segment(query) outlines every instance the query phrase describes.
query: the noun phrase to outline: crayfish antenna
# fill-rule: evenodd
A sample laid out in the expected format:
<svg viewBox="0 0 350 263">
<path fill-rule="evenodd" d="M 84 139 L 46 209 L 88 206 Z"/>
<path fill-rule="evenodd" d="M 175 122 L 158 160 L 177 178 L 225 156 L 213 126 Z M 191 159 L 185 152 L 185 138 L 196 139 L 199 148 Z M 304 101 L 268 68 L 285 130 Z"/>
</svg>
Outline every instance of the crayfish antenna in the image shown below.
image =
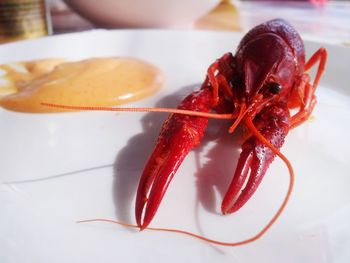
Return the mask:
<svg viewBox="0 0 350 263">
<path fill-rule="evenodd" d="M 93 106 L 66 105 L 53 103 L 44 102 L 40 102 L 41 105 L 47 107 L 61 109 L 65 110 L 84 111 L 104 111 L 127 112 L 144 112 L 167 113 L 171 113 L 191 116 L 202 117 L 213 119 L 232 119 L 237 118 L 237 114 L 221 114 L 206 112 L 197 111 L 172 108 L 146 108 L 124 107 L 115 107 Z"/>
<path fill-rule="evenodd" d="M 141 221 L 141 219 L 144 207 L 148 199 L 142 199 L 146 202 L 140 205 L 139 217 L 137 217 L 137 225 L 133 224 L 126 223 L 119 221 L 107 219 L 97 219 L 81 220 L 76 223 L 101 222 L 105 222 L 122 225 L 123 227 L 138 228 L 154 231 L 169 232 L 186 235 L 209 243 L 221 246 L 227 246 L 232 247 L 245 245 L 256 241 L 259 239 L 269 230 L 279 217 L 285 208 L 290 198 L 293 189 L 294 183 L 294 172 L 292 167 L 288 159 L 267 139 L 260 133 L 255 126 L 250 118 L 245 118 L 245 125 L 250 129 L 252 133 L 256 138 L 258 140 L 269 148 L 275 154 L 280 157 L 287 167 L 289 172 L 290 179 L 287 193 L 281 205 L 277 211 L 267 224 L 255 235 L 247 239 L 241 241 L 233 242 L 228 242 L 220 241 L 208 238 L 195 233 L 179 229 L 159 228 L 147 227 L 150 221 L 149 219 Z M 246 160 L 246 162 L 240 170 L 246 173 L 251 162 L 252 156 L 251 158 L 249 153 L 246 157 L 242 158 Z M 143 182 L 143 183 L 149 189 L 145 189 L 147 194 L 151 186 L 152 182 L 147 183 Z M 250 151 L 245 151 L 246 155 Z"/>
<path fill-rule="evenodd" d="M 156 228 L 148 227 L 172 178 L 181 162 L 181 158 L 177 159 L 178 163 L 170 160 L 174 157 L 164 155 L 160 158 L 151 157 L 155 162 L 155 166 L 151 165 L 149 170 L 146 165 L 145 170 L 152 171 L 156 173 L 155 175 L 145 174 L 145 181 L 141 179 L 139 189 L 140 193 L 136 205 L 136 215 L 137 225 L 122 222 L 108 219 L 91 219 L 78 221 L 78 223 L 98 222 L 96 221 L 118 224 L 126 227 L 135 228 L 166 232 L 171 232 L 190 236 L 199 239 L 203 241 L 222 246 L 240 246 L 254 242 L 263 236 L 275 222 L 281 214 L 286 206 L 291 195 L 294 183 L 294 174 L 293 169 L 288 159 L 267 139 L 258 131 L 250 118 L 245 116 L 246 109 L 241 106 L 239 114 L 215 114 L 190 110 L 172 109 L 160 108 L 162 109 L 144 108 L 127 108 L 95 107 L 71 106 L 48 103 L 43 102 L 42 105 L 45 106 L 65 109 L 70 110 L 85 110 L 108 111 L 114 111 L 149 112 L 168 112 L 182 115 L 186 115 L 210 118 L 227 119 L 239 118 L 241 120 L 243 119 L 245 124 L 259 141 L 270 149 L 275 155 L 279 156 L 288 167 L 290 178 L 290 182 L 287 193 L 279 209 L 272 218 L 262 230 L 252 237 L 242 241 L 234 242 L 224 242 L 208 238 L 191 232 L 178 229 L 160 228 Z M 248 143 L 247 150 L 242 151 L 242 162 L 239 162 L 237 170 L 242 176 L 238 185 L 243 185 L 248 174 L 253 159 L 251 151 Z M 235 199 L 235 195 L 231 193 L 232 197 L 231 201 L 227 202 L 227 207 L 222 208 L 223 213 L 229 213 L 235 210 L 233 203 L 240 203 Z M 158 165 L 164 161 L 170 164 L 161 169 L 164 173 L 164 169 L 170 171 L 166 177 L 162 176 L 156 175 L 159 172 Z M 232 129 L 241 121 L 235 121 Z M 154 191 L 156 194 L 152 194 L 153 189 L 159 189 Z M 175 143 L 165 145 L 179 145 Z M 176 164 L 173 168 L 171 163 Z M 158 154 L 155 149 L 155 154 Z M 193 138 L 190 140 L 193 142 Z"/>
</svg>

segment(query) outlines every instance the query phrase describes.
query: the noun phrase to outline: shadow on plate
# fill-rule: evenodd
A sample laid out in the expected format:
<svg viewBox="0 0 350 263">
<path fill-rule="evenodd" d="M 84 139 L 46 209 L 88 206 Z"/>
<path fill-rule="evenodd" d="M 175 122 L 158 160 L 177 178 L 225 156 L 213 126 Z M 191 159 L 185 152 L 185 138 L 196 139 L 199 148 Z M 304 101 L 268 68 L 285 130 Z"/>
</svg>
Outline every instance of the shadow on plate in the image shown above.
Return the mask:
<svg viewBox="0 0 350 263">
<path fill-rule="evenodd" d="M 237 163 L 240 152 L 242 141 L 240 137 L 238 129 L 234 134 L 228 134 L 229 122 L 216 121 L 210 121 L 206 133 L 201 143 L 201 148 L 195 149 L 197 171 L 195 175 L 197 179 L 196 184 L 198 197 L 198 201 L 208 212 L 213 213 L 221 214 L 221 202 L 232 180 Z M 214 146 L 205 154 L 206 162 L 201 162 L 201 158 L 199 156 L 203 146 L 211 142 L 215 142 Z M 216 191 L 219 196 L 219 200 L 216 200 Z"/>
</svg>

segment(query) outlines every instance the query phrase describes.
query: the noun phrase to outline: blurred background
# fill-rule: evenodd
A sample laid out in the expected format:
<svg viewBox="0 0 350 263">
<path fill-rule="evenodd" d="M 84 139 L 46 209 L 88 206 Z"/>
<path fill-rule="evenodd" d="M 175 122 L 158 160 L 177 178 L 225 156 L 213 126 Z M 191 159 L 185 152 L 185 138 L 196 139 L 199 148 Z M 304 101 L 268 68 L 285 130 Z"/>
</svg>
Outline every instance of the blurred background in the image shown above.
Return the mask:
<svg viewBox="0 0 350 263">
<path fill-rule="evenodd" d="M 291 22 L 303 35 L 316 40 L 326 40 L 336 43 L 348 43 L 350 39 L 350 1 L 305 0 L 287 1 L 270 1 L 206 0 L 127 0 L 100 0 L 98 5 L 95 0 L 50 0 L 49 2 L 52 18 L 53 32 L 58 33 L 85 30 L 93 28 L 173 28 L 242 31 L 246 31 L 253 26 L 269 19 L 279 17 L 283 18 Z"/>
<path fill-rule="evenodd" d="M 283 18 L 292 23 L 303 36 L 316 40 L 326 40 L 333 43 L 350 44 L 350 1 L 311 0 L 277 1 L 270 1 L 252 0 L 248 1 L 228 0 L 118 0 L 46 0 L 0 0 L 0 39 L 8 27 L 7 34 L 14 34 L 14 28 L 19 19 L 12 18 L 16 15 L 24 17 L 23 12 L 11 13 L 15 9 L 13 3 L 17 3 L 16 8 L 26 3 L 26 8 L 35 2 L 39 2 L 46 7 L 41 7 L 42 12 L 46 12 L 45 22 L 47 27 L 42 34 L 57 34 L 81 31 L 97 28 L 115 28 L 119 29 L 132 28 L 161 28 L 207 30 L 246 31 L 253 26 L 266 20 L 278 17 Z M 18 38 L 3 38 L 3 42 L 22 39 Z M 26 26 L 22 26 L 24 31 L 28 29 L 28 21 Z M 29 38 L 28 34 L 22 38 Z M 6 14 L 11 6 L 10 13 Z M 25 24 L 24 18 L 21 24 Z M 36 3 L 36 7 L 40 6 Z"/>
</svg>

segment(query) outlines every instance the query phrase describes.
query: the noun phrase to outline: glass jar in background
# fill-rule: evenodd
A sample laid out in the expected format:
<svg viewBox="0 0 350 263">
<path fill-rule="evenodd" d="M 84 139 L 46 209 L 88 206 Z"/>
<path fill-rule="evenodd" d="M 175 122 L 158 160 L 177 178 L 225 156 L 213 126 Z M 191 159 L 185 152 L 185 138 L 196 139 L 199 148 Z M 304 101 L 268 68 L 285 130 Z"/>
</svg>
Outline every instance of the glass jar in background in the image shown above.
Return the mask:
<svg viewBox="0 0 350 263">
<path fill-rule="evenodd" d="M 51 34 L 51 24 L 48 7 L 45 0 L 0 0 L 0 43 L 8 42 L 13 41 L 24 39 L 33 38 L 39 37 Z"/>
</svg>

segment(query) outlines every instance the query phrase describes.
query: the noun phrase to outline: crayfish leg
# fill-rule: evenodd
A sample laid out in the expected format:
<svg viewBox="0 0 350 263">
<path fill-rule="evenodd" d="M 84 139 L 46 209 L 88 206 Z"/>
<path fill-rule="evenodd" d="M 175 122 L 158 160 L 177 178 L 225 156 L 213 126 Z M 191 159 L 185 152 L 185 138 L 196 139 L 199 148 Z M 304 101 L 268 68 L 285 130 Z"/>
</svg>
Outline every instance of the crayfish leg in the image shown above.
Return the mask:
<svg viewBox="0 0 350 263">
<path fill-rule="evenodd" d="M 250 199 L 257 189 L 263 178 L 269 166 L 272 162 L 276 154 L 265 144 L 253 135 L 244 142 L 235 173 L 227 192 L 224 197 L 221 208 L 223 214 L 233 213 L 238 210 Z M 256 123 L 262 136 L 273 145 L 276 149 L 280 149 L 289 130 L 289 122 L 290 118 L 288 108 L 283 106 L 272 106 L 263 110 L 257 117 Z"/>
<path fill-rule="evenodd" d="M 300 94 L 303 94 L 300 105 L 299 110 L 291 119 L 291 128 L 294 128 L 305 122 L 310 116 L 313 110 L 316 103 L 316 99 L 315 92 L 317 88 L 320 79 L 324 71 L 327 58 L 327 51 L 323 48 L 318 49 L 313 55 L 305 65 L 305 70 L 308 70 L 319 61 L 319 64 L 313 84 L 310 83 L 310 76 L 306 73 L 302 75 L 301 81 L 296 89 L 298 90 Z"/>
</svg>

